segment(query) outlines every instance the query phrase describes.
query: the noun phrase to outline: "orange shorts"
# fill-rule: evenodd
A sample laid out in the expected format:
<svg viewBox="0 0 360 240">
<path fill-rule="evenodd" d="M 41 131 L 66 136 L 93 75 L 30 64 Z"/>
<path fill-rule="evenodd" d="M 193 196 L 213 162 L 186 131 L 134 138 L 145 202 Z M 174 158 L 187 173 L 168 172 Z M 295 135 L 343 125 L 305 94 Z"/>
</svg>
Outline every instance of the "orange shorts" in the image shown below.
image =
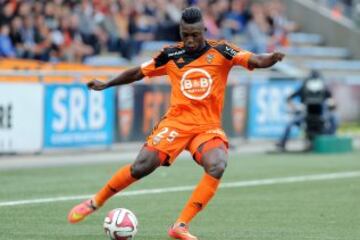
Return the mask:
<svg viewBox="0 0 360 240">
<path fill-rule="evenodd" d="M 183 150 L 187 150 L 194 156 L 199 146 L 204 143 L 212 139 L 216 138 L 220 138 L 225 144 L 227 149 L 228 145 L 228 140 L 224 131 L 217 125 L 186 125 L 180 123 L 174 119 L 169 118 L 165 118 L 159 122 L 157 126 L 155 126 L 151 134 L 147 139 L 146 145 L 150 147 L 158 150 L 168 155 L 167 163 L 164 165 L 169 165 L 173 163 L 176 158 Z"/>
</svg>

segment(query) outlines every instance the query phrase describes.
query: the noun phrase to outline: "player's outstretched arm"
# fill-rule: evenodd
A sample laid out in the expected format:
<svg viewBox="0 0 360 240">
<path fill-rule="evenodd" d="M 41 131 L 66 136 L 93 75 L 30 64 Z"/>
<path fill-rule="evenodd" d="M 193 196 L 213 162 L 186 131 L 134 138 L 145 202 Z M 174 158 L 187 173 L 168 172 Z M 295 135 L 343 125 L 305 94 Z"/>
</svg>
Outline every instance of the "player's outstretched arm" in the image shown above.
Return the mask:
<svg viewBox="0 0 360 240">
<path fill-rule="evenodd" d="M 95 79 L 87 83 L 88 88 L 99 91 L 114 86 L 128 84 L 142 79 L 144 76 L 139 66 L 132 68 L 125 71 L 113 79 L 107 82 L 103 82 Z"/>
<path fill-rule="evenodd" d="M 262 54 L 253 54 L 250 58 L 248 63 L 250 68 L 267 68 L 272 66 L 283 59 L 285 56 L 286 55 L 280 52 L 272 52 L 274 53 Z"/>
</svg>

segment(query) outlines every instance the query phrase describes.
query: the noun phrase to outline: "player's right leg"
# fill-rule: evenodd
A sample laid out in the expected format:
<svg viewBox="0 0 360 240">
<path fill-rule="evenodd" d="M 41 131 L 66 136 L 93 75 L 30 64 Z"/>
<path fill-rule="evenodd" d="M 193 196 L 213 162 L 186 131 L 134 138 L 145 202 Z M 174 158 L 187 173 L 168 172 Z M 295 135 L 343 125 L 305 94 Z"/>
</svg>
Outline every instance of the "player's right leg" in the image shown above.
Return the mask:
<svg viewBox="0 0 360 240">
<path fill-rule="evenodd" d="M 82 221 L 86 217 L 94 212 L 100 207 L 111 197 L 122 190 L 143 177 L 146 176 L 152 172 L 164 162 L 167 158 L 166 154 L 150 147 L 144 146 L 139 153 L 134 163 L 133 164 L 129 164 L 119 169 L 97 194 L 91 199 L 89 199 L 77 205 L 72 208 L 68 215 L 68 221 L 73 224 Z"/>
</svg>

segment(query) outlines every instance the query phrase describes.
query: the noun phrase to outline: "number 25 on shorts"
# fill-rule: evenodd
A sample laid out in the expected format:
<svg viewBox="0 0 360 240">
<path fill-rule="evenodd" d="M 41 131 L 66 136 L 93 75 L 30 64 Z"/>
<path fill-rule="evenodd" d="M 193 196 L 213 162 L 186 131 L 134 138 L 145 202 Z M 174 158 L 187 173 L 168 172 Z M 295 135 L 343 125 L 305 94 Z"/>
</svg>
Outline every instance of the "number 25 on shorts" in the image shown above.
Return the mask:
<svg viewBox="0 0 360 240">
<path fill-rule="evenodd" d="M 165 138 L 166 138 L 167 141 L 171 143 L 172 142 L 174 141 L 177 136 L 179 136 L 179 133 L 174 130 L 173 130 L 169 132 L 169 128 L 168 127 L 164 127 L 164 128 L 160 130 L 160 131 L 156 136 L 156 138 L 160 141 Z"/>
</svg>

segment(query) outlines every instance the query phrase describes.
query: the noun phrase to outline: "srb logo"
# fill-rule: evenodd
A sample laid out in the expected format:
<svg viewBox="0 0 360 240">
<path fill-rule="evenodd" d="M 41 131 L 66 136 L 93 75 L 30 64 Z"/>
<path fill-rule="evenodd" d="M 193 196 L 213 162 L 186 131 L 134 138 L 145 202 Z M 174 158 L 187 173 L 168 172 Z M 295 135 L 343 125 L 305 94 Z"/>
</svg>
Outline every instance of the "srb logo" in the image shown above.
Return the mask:
<svg viewBox="0 0 360 240">
<path fill-rule="evenodd" d="M 213 81 L 210 74 L 206 71 L 203 69 L 198 68 L 194 68 L 189 70 L 185 72 L 181 80 L 181 90 L 184 95 L 188 98 L 195 100 L 202 100 L 208 96 L 210 94 Z"/>
</svg>

